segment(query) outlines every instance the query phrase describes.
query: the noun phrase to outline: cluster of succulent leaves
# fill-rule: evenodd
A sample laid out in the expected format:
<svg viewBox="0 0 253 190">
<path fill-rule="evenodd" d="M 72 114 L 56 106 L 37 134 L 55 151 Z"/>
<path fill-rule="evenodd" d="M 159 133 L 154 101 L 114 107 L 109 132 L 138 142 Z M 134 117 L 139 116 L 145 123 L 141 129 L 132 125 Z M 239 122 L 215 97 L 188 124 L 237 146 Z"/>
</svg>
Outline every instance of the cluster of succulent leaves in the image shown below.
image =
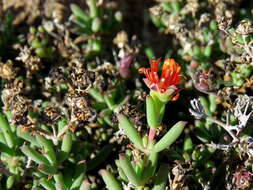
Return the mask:
<svg viewBox="0 0 253 190">
<path fill-rule="evenodd" d="M 38 29 L 31 27 L 30 30 L 28 39 L 28 43 L 29 43 L 31 47 L 35 49 L 35 53 L 40 57 L 45 58 L 52 58 L 53 56 L 54 50 L 52 46 L 52 45 L 49 44 L 51 39 L 50 38 L 49 34 L 47 34 L 46 30 L 41 26 L 37 28 Z"/>
<path fill-rule="evenodd" d="M 136 34 L 141 40 L 147 36 L 161 40 L 168 38 L 172 42 L 166 45 L 163 52 L 158 52 L 140 40 L 138 54 L 133 56 L 135 47 L 126 40 L 127 45 L 122 48 L 113 45 L 113 38 L 122 30 L 137 32 L 130 23 L 124 24 L 130 28 L 123 28 L 124 14 L 119 9 L 123 10 L 127 2 L 88 0 L 84 4 L 71 4 L 67 7 L 71 15 L 63 24 L 51 20 L 53 27 L 51 31 L 45 26 L 45 21 L 38 20 L 32 25 L 12 25 L 12 15 L 8 12 L 1 15 L 2 21 L 0 27 L 0 72 L 1 80 L 0 143 L 0 189 L 93 190 L 107 189 L 111 190 L 136 189 L 140 190 L 191 189 L 252 189 L 253 177 L 252 162 L 250 138 L 253 134 L 250 128 L 251 119 L 247 120 L 249 128 L 242 129 L 237 137 L 240 141 L 234 143 L 220 124 L 227 122 L 226 113 L 235 106 L 234 99 L 240 94 L 252 95 L 253 77 L 253 47 L 252 2 L 245 6 L 243 1 L 228 0 L 214 1 L 159 0 L 147 5 L 144 1 L 135 2 L 149 13 L 149 21 L 145 15 L 140 15 L 138 19 L 148 21 L 151 33 L 146 26 Z M 183 70 L 182 87 L 179 100 L 172 103 L 161 100 L 145 86 L 137 72 L 130 71 L 148 63 L 148 58 L 156 58 L 156 53 L 164 57 L 169 55 L 179 62 Z M 190 99 L 198 96 L 206 118 L 195 118 L 189 114 Z M 240 121 L 230 114 L 230 126 L 237 126 Z M 154 128 L 157 133 L 153 141 L 149 141 L 149 132 Z M 123 71 L 130 75 L 126 78 L 122 77 L 118 68 L 131 70 Z M 122 51 L 129 60 L 122 58 Z M 31 75 L 26 74 L 31 71 Z"/>
<path fill-rule="evenodd" d="M 120 22 L 122 22 L 122 12 L 113 10 L 113 6 L 103 10 L 100 6 L 97 6 L 97 0 L 90 0 L 86 2 L 90 10 L 87 12 L 83 11 L 78 5 L 74 4 L 71 5 L 71 10 L 73 14 L 74 18 L 73 17 L 73 22 L 77 25 L 75 29 L 77 34 L 82 35 L 87 35 L 87 43 L 82 44 L 82 48 L 86 50 L 84 56 L 87 58 L 91 58 L 97 55 L 101 54 L 106 42 L 101 38 L 104 36 L 113 32 L 115 27 L 119 26 Z"/>
</svg>

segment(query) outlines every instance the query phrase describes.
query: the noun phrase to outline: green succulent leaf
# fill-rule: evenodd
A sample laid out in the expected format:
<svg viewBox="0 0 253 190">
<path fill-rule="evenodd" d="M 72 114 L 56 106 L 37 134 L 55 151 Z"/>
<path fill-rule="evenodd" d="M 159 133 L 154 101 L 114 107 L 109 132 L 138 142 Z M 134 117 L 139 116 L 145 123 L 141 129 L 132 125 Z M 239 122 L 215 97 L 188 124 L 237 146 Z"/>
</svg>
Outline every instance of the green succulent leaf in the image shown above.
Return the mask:
<svg viewBox="0 0 253 190">
<path fill-rule="evenodd" d="M 38 170 L 47 175 L 53 175 L 57 172 L 57 168 L 54 166 L 49 166 L 44 164 L 40 164 L 38 167 Z"/>
<path fill-rule="evenodd" d="M 148 157 L 148 159 L 144 169 L 142 179 L 145 180 L 149 179 L 150 177 L 154 176 L 156 168 L 157 168 L 158 154 L 156 153 L 151 153 Z"/>
<path fill-rule="evenodd" d="M 77 17 L 81 18 L 84 22 L 88 22 L 90 18 L 89 17 L 79 6 L 75 4 L 71 4 L 70 7 L 73 14 Z"/>
<path fill-rule="evenodd" d="M 192 152 L 194 148 L 193 143 L 190 136 L 186 136 L 184 140 L 184 142 L 183 151 L 186 152 L 191 153 Z"/>
<path fill-rule="evenodd" d="M 15 177 L 13 174 L 11 177 L 10 175 L 7 179 L 6 184 L 6 189 L 12 189 L 15 182 Z"/>
<path fill-rule="evenodd" d="M 150 96 L 149 95 L 146 99 L 146 104 L 147 120 L 148 124 L 150 128 L 155 129 L 158 127 L 159 127 L 159 116 L 158 118 L 159 111 L 158 111 L 154 101 L 152 97 Z"/>
<path fill-rule="evenodd" d="M 62 174 L 61 173 L 57 173 L 59 174 L 56 174 L 53 176 L 55 181 L 56 181 L 56 184 L 55 185 L 57 190 L 68 190 L 66 186 L 65 185 Z"/>
<path fill-rule="evenodd" d="M 126 155 L 120 155 L 119 162 L 119 164 L 122 169 L 127 177 L 129 181 L 137 187 L 140 185 L 141 185 L 141 180 L 140 178 L 136 173 L 129 159 Z"/>
<path fill-rule="evenodd" d="M 143 149 L 142 139 L 138 133 L 136 129 L 133 125 L 128 119 L 127 117 L 121 114 L 120 114 L 116 117 L 118 117 L 119 125 L 119 127 L 123 129 L 128 138 L 132 141 L 135 146 L 141 150 Z"/>
<path fill-rule="evenodd" d="M 59 160 L 60 158 L 60 162 L 64 161 L 67 157 L 69 154 L 71 150 L 73 141 L 72 136 L 70 133 L 65 133 L 67 134 L 64 134 L 61 146 L 60 156 Z"/>
<path fill-rule="evenodd" d="M 79 190 L 91 190 L 91 184 L 86 180 L 84 180 L 81 185 Z"/>
<path fill-rule="evenodd" d="M 95 18 L 99 16 L 99 9 L 97 5 L 97 0 L 88 0 L 87 3 L 89 7 L 90 11 L 90 16 L 91 18 Z"/>
<path fill-rule="evenodd" d="M 115 178 L 109 171 L 105 170 L 100 170 L 100 172 L 99 172 L 103 179 L 103 180 L 105 183 L 108 190 L 123 190 L 121 186 L 117 180 Z"/>
<path fill-rule="evenodd" d="M 22 148 L 21 146 L 21 151 L 28 157 L 32 160 L 39 164 L 51 165 L 50 164 L 48 160 L 47 160 L 45 156 L 44 156 L 38 152 L 33 148 L 30 147 L 26 145 L 25 144 Z"/>
<path fill-rule="evenodd" d="M 167 148 L 176 141 L 177 138 L 179 137 L 183 130 L 186 124 L 186 122 L 182 121 L 180 121 L 174 125 L 160 140 L 156 143 L 152 149 L 152 152 L 159 152 Z"/>
<path fill-rule="evenodd" d="M 47 139 L 41 135 L 37 134 L 36 137 L 36 138 L 38 142 L 45 152 L 45 156 L 49 161 L 51 164 L 55 166 L 57 163 L 56 156 L 55 152 L 53 148 L 53 144 Z"/>
<path fill-rule="evenodd" d="M 89 95 L 90 95 L 98 102 L 103 103 L 104 102 L 104 98 L 101 93 L 100 93 L 98 89 L 94 88 L 90 88 L 88 91 Z"/>
<path fill-rule="evenodd" d="M 99 32 L 102 28 L 102 22 L 100 18 L 97 18 L 93 19 L 91 28 L 93 32 Z"/>
<path fill-rule="evenodd" d="M 31 136 L 29 132 L 25 130 L 21 129 L 23 128 L 18 127 L 17 130 L 17 136 L 18 136 L 26 141 L 30 142 L 31 144 L 36 146 L 39 147 L 40 147 L 40 146 L 36 140 L 37 139 L 33 136 Z"/>
<path fill-rule="evenodd" d="M 151 189 L 154 190 L 165 190 L 167 182 L 169 169 L 168 165 L 162 164 L 159 169 L 158 173 L 155 179 L 155 184 L 153 188 Z"/>
<path fill-rule="evenodd" d="M 3 133 L 4 136 L 7 144 L 10 148 L 14 148 L 15 144 L 15 139 L 10 127 L 10 126 L 4 114 L 2 113 L 0 113 L 0 128 Z"/>
<path fill-rule="evenodd" d="M 43 178 L 39 181 L 42 186 L 47 190 L 56 190 L 55 185 L 52 181 L 53 180 L 45 179 L 47 178 Z"/>
</svg>

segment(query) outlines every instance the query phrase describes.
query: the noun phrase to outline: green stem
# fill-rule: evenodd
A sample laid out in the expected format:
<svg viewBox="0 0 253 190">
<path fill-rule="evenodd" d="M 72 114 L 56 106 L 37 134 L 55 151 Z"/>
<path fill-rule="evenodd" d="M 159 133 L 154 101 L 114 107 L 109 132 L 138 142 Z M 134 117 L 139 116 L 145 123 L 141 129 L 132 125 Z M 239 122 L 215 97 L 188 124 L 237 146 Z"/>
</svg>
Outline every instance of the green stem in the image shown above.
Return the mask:
<svg viewBox="0 0 253 190">
<path fill-rule="evenodd" d="M 139 186 L 138 188 L 137 186 L 137 190 L 143 190 L 143 186 Z"/>
</svg>

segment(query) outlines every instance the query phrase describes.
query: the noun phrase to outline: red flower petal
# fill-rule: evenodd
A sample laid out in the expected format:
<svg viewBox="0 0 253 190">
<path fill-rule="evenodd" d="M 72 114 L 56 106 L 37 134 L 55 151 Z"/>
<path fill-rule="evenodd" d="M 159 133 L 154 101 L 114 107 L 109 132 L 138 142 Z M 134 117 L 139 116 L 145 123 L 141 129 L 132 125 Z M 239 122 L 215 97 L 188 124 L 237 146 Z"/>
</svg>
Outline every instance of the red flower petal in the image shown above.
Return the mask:
<svg viewBox="0 0 253 190">
<path fill-rule="evenodd" d="M 165 59 L 162 69 L 162 73 L 160 77 L 160 79 L 158 75 L 158 67 L 161 60 L 161 58 L 160 58 L 156 60 L 150 60 L 150 68 L 141 68 L 140 67 L 139 72 L 144 73 L 150 85 L 148 86 L 153 90 L 154 85 L 158 91 L 162 92 L 162 93 L 166 91 L 170 86 L 174 86 L 179 84 L 180 83 L 181 71 L 181 67 L 176 63 L 174 59 L 168 59 L 170 58 Z"/>
</svg>

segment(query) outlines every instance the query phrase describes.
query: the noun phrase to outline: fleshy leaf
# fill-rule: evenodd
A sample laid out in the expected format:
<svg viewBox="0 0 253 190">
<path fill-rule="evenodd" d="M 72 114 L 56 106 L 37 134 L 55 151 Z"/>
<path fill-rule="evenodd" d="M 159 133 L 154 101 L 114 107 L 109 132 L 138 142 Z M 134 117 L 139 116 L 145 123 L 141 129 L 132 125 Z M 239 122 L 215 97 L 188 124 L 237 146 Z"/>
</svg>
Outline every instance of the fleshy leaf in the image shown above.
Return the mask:
<svg viewBox="0 0 253 190">
<path fill-rule="evenodd" d="M 152 152 L 159 152 L 167 148 L 174 142 L 175 142 L 178 137 L 179 137 L 183 130 L 186 124 L 186 122 L 182 121 L 180 121 L 174 125 L 159 141 L 155 144 L 152 150 Z"/>
<path fill-rule="evenodd" d="M 126 116 L 125 116 L 121 114 L 118 115 L 119 127 L 123 129 L 128 138 L 133 142 L 136 147 L 142 150 L 143 148 L 142 139 L 138 133 L 136 129 Z"/>
</svg>

